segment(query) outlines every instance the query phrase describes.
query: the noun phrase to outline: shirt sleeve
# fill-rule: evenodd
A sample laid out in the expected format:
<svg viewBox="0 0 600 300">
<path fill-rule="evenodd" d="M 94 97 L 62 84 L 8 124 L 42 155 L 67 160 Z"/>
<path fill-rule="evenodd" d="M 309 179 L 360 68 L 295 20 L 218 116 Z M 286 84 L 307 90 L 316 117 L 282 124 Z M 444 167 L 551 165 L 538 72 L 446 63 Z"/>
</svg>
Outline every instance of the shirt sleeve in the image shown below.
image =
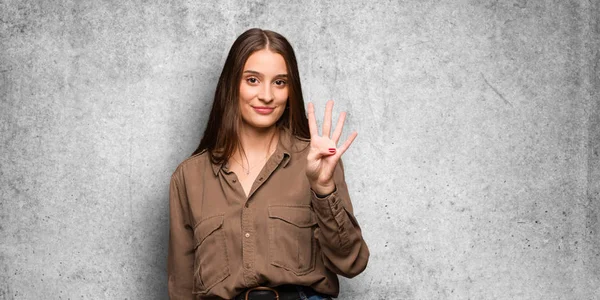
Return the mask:
<svg viewBox="0 0 600 300">
<path fill-rule="evenodd" d="M 189 211 L 187 198 L 185 190 L 185 186 L 181 184 L 177 175 L 179 169 L 171 176 L 169 199 L 169 211 L 170 223 L 167 267 L 168 271 L 168 290 L 170 299 L 193 299 L 192 289 L 193 285 L 193 270 L 194 260 L 193 237 L 193 230 L 189 222 Z"/>
<path fill-rule="evenodd" d="M 351 278 L 361 273 L 366 267 L 370 253 L 367 246 L 362 236 L 361 230 L 356 219 L 353 214 L 353 209 L 344 177 L 343 165 L 340 159 L 334 173 L 334 180 L 336 187 L 335 191 L 324 198 L 319 198 L 312 190 L 312 204 L 316 214 L 319 228 L 315 232 L 315 237 L 319 242 L 322 252 L 323 260 L 326 267 L 336 273 L 346 277 Z"/>
</svg>

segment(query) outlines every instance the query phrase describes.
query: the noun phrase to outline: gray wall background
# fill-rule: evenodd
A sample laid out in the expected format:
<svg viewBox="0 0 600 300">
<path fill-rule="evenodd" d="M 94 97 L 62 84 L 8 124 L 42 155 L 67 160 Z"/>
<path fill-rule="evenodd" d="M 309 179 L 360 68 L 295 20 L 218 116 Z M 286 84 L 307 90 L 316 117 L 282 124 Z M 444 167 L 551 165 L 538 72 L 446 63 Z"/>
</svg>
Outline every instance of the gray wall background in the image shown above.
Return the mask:
<svg viewBox="0 0 600 300">
<path fill-rule="evenodd" d="M 342 280 L 341 299 L 598 299 L 600 292 L 600 171 L 599 62 L 600 4 L 596 1 L 346 1 L 342 3 L 270 1 L 34 1 L 0 0 L 0 198 L 0 299 L 165 299 L 168 228 L 168 182 L 173 169 L 195 149 L 207 119 L 214 88 L 229 48 L 236 37 L 251 26 L 272 29 L 285 35 L 296 49 L 306 99 L 315 101 L 321 116 L 326 99 L 336 99 L 336 111 L 349 111 L 347 129 L 358 130 L 359 136 L 344 158 L 355 210 L 372 253 L 367 271 L 355 278 Z"/>
</svg>

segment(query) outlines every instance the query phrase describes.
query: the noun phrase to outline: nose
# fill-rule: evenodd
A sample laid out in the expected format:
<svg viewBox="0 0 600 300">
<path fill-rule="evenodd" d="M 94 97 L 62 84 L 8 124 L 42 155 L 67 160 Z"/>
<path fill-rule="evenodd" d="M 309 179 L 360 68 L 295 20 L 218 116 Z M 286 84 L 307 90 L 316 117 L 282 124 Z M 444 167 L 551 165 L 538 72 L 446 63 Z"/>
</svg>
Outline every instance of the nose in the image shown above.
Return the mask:
<svg viewBox="0 0 600 300">
<path fill-rule="evenodd" d="M 263 102 L 268 103 L 272 101 L 273 101 L 274 97 L 273 93 L 272 95 L 273 90 L 270 84 L 264 84 L 261 88 L 258 94 L 258 99 Z"/>
</svg>

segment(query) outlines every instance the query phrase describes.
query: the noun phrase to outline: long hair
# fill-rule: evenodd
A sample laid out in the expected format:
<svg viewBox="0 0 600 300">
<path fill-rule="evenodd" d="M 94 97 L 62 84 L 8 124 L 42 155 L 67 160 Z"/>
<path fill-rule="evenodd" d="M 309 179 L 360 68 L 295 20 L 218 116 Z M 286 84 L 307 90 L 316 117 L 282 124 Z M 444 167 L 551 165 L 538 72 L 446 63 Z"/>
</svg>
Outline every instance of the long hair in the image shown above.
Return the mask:
<svg viewBox="0 0 600 300">
<path fill-rule="evenodd" d="M 288 100 L 283 114 L 276 123 L 277 129 L 288 129 L 291 134 L 299 138 L 310 139 L 310 133 L 305 110 L 296 58 L 292 47 L 285 37 L 272 31 L 253 28 L 246 31 L 237 38 L 230 49 L 217 85 L 213 102 L 207 125 L 199 145 L 192 155 L 195 155 L 204 151 L 208 151 L 212 162 L 218 164 L 228 159 L 240 145 L 239 126 L 241 115 L 239 108 L 239 91 L 243 68 L 249 56 L 256 51 L 267 49 L 282 56 L 287 66 L 288 78 Z"/>
</svg>

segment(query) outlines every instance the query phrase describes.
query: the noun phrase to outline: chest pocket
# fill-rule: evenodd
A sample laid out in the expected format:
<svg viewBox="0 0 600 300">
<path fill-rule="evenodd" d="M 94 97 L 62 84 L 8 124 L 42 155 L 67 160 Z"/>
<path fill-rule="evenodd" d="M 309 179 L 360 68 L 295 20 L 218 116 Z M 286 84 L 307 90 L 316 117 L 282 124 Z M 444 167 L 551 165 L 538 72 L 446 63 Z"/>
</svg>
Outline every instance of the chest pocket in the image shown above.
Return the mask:
<svg viewBox="0 0 600 300">
<path fill-rule="evenodd" d="M 224 215 L 219 215 L 206 218 L 199 223 L 194 229 L 195 252 L 194 257 L 194 282 L 193 293 L 198 294 L 203 294 L 209 291 L 213 286 L 222 281 L 230 275 L 226 244 L 223 229 Z"/>
<path fill-rule="evenodd" d="M 315 268 L 316 250 L 316 241 L 314 237 L 314 232 L 317 223 L 315 214 L 309 206 L 268 206 L 269 220 L 269 251 L 270 263 L 275 266 L 291 271 L 297 275 L 302 275 L 310 272 Z"/>
</svg>

